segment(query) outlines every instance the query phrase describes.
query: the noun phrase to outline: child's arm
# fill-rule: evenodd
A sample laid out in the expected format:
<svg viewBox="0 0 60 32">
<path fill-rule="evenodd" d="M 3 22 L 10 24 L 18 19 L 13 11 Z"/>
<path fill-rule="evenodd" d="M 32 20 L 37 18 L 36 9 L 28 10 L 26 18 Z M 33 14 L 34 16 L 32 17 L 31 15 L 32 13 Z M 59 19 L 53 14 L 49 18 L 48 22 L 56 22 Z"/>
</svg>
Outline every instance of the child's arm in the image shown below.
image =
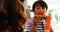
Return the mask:
<svg viewBox="0 0 60 32">
<path fill-rule="evenodd" d="M 54 32 L 51 26 L 50 31 L 50 32 Z"/>
<path fill-rule="evenodd" d="M 33 24 L 30 30 L 30 32 L 35 32 L 36 31 L 36 27 L 38 23 L 39 19 L 40 21 L 39 17 L 37 17 L 35 16 L 33 20 Z"/>
<path fill-rule="evenodd" d="M 50 32 L 54 32 L 51 25 L 50 26 Z M 52 20 L 51 16 L 52 17 L 50 12 L 49 15 Z"/>
<path fill-rule="evenodd" d="M 35 27 L 33 24 L 29 32 L 35 32 L 36 25 Z"/>
</svg>

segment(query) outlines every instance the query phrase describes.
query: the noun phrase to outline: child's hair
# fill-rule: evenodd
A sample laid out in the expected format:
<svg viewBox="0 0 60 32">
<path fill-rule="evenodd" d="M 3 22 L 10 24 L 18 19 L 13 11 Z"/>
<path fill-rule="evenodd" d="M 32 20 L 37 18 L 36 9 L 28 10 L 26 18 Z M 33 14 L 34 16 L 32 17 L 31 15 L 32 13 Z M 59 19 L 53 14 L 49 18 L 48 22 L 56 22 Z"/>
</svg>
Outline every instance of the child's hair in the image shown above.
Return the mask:
<svg viewBox="0 0 60 32">
<path fill-rule="evenodd" d="M 44 8 L 48 9 L 48 5 L 46 4 L 47 3 L 42 0 L 38 1 L 37 1 L 33 4 L 32 9 L 32 11 L 34 11 L 36 6 L 39 5 L 43 8 Z"/>
</svg>

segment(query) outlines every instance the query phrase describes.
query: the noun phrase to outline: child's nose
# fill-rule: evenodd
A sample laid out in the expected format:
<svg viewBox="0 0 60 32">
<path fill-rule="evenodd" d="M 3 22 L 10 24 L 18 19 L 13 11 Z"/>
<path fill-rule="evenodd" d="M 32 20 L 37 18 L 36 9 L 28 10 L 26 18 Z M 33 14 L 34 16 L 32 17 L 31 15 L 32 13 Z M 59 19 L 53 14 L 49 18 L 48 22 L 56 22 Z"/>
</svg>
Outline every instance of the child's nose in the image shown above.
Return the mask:
<svg viewBox="0 0 60 32">
<path fill-rule="evenodd" d="M 42 11 L 44 9 L 40 8 L 39 11 Z"/>
</svg>

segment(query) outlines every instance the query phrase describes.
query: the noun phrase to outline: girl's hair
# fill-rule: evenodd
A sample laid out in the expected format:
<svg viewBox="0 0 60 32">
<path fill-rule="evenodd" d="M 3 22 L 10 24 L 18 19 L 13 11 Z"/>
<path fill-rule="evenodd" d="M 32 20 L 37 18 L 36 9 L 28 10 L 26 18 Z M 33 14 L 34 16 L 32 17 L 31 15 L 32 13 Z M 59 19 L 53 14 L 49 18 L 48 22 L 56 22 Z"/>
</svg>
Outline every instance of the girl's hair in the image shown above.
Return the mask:
<svg viewBox="0 0 60 32">
<path fill-rule="evenodd" d="M 33 4 L 32 9 L 32 11 L 34 11 L 36 6 L 39 5 L 43 8 L 49 9 L 48 8 L 48 7 L 46 3 L 47 2 L 42 1 L 44 0 L 41 0 L 37 1 Z"/>
<path fill-rule="evenodd" d="M 19 0 L 2 0 L 0 12 L 1 12 L 0 15 L 2 13 L 8 15 L 9 22 L 11 19 L 15 20 L 19 20 L 16 18 L 23 18 L 24 19 L 22 15 L 22 14 L 20 14 L 20 10 L 21 11 L 23 11 L 21 13 L 23 13 L 24 11 L 24 7 L 17 1 Z M 21 1 L 22 0 L 20 0 L 20 1 Z M 20 8 L 21 8 L 22 9 L 20 9 Z"/>
<path fill-rule="evenodd" d="M 0 12 L 1 12 L 0 15 L 1 13 L 1 18 L 2 20 L 0 20 L 0 24 L 1 23 L 3 19 L 4 20 L 4 19 L 9 22 L 5 25 L 9 25 L 14 27 L 14 29 L 18 29 L 17 26 L 18 28 L 18 23 L 16 23 L 20 20 L 18 19 L 22 19 L 25 20 L 23 16 L 22 15 L 21 13 L 20 15 L 20 11 L 22 11 L 23 14 L 24 10 L 24 7 L 21 5 L 20 4 L 18 1 L 19 0 L 2 0 L 0 7 L 1 7 Z M 21 6 L 21 9 L 20 8 Z M 4 22 L 5 22 L 6 21 L 4 21 Z M 3 23 L 3 25 L 4 25 L 4 24 Z M 3 28 L 3 27 L 2 26 L 2 28 Z"/>
</svg>

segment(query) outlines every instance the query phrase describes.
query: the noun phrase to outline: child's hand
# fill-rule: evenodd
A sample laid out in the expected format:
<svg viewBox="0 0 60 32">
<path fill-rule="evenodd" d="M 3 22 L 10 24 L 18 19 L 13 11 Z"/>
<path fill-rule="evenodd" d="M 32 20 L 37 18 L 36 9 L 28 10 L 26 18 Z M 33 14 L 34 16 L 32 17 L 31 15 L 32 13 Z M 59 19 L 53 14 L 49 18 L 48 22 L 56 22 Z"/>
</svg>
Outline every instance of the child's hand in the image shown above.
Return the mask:
<svg viewBox="0 0 60 32">
<path fill-rule="evenodd" d="M 47 18 L 50 18 L 50 20 L 52 16 L 50 12 Z"/>
<path fill-rule="evenodd" d="M 37 17 L 36 15 L 33 19 L 33 24 L 30 30 L 30 32 L 35 32 L 36 30 L 36 29 L 39 19 L 38 15 Z"/>
<path fill-rule="evenodd" d="M 35 16 L 33 19 L 33 25 L 36 26 L 37 26 L 39 19 L 40 21 L 39 16 Z"/>
</svg>

